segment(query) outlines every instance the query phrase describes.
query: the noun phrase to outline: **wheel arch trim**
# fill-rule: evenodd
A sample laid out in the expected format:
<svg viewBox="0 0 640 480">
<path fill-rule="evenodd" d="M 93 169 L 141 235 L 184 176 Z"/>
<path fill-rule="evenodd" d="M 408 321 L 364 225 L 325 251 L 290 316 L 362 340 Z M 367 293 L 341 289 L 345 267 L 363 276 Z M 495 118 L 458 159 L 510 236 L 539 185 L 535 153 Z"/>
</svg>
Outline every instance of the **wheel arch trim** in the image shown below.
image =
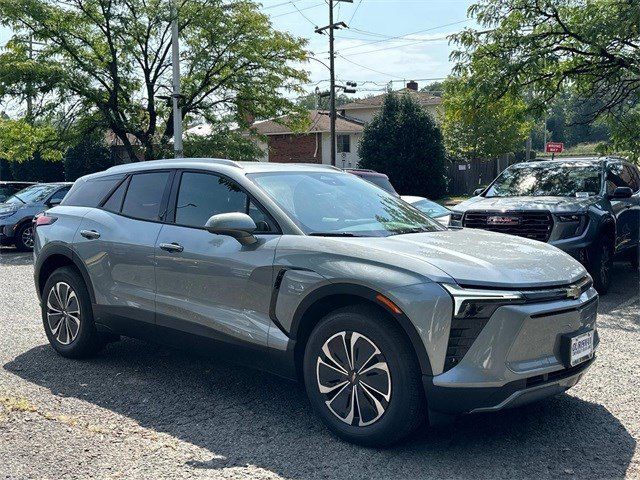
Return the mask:
<svg viewBox="0 0 640 480">
<path fill-rule="evenodd" d="M 357 284 L 347 283 L 332 283 L 317 288 L 308 294 L 299 304 L 293 316 L 289 336 L 298 345 L 298 333 L 303 325 L 305 316 L 311 308 L 323 300 L 331 297 L 344 295 L 358 297 L 383 309 L 392 318 L 397 322 L 409 339 L 418 361 L 423 374 L 433 375 L 429 357 L 426 348 L 421 339 L 416 328 L 404 312 L 398 313 L 393 312 L 376 298 L 379 295 L 385 295 L 369 287 Z"/>
<path fill-rule="evenodd" d="M 95 304 L 95 292 L 88 272 L 85 266 L 71 247 L 61 242 L 51 242 L 44 246 L 37 255 L 34 267 L 34 276 L 35 284 L 38 296 L 40 299 L 44 283 L 40 277 L 42 268 L 52 256 L 63 256 L 67 258 L 71 264 L 75 266 L 80 273 L 87 287 L 92 304 Z"/>
</svg>

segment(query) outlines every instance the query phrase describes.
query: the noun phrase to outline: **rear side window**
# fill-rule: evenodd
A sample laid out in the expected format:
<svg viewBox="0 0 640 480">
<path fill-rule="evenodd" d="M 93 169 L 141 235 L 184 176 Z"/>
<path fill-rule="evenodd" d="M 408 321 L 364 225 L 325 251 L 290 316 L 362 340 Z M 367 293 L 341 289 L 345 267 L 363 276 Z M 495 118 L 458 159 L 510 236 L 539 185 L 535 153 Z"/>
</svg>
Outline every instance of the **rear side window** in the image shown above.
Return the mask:
<svg viewBox="0 0 640 480">
<path fill-rule="evenodd" d="M 160 220 L 161 212 L 161 205 L 167 181 L 169 177 L 169 172 L 154 172 L 150 173 L 135 174 L 131 177 L 124 201 L 122 207 L 122 214 L 139 219 L 155 221 Z"/>
<path fill-rule="evenodd" d="M 634 192 L 638 191 L 640 188 L 634 167 L 628 165 L 624 165 L 623 168 L 622 176 L 626 183 L 628 183 Z"/>
<path fill-rule="evenodd" d="M 122 174 L 117 176 L 108 176 L 75 183 L 64 200 L 62 204 L 69 206 L 76 206 L 95 207 L 99 206 L 106 196 L 124 177 Z"/>
<path fill-rule="evenodd" d="M 50 202 L 53 201 L 59 201 L 61 202 L 65 197 L 69 191 L 71 187 L 66 187 L 59 190 L 53 194 L 49 200 Z"/>
<path fill-rule="evenodd" d="M 119 213 L 121 209 L 125 193 L 128 185 L 128 181 L 123 181 L 118 187 L 110 196 L 103 206 L 104 209 L 115 213 Z"/>
</svg>

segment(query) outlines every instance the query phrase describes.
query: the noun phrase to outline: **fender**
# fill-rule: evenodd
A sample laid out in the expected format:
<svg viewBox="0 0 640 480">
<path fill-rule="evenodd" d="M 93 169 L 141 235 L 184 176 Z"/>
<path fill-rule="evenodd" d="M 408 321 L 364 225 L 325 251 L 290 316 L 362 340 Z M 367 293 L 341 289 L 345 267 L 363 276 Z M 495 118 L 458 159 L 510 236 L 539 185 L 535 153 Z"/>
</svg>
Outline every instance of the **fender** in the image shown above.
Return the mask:
<svg viewBox="0 0 640 480">
<path fill-rule="evenodd" d="M 42 267 L 51 256 L 56 255 L 60 255 L 66 257 L 78 270 L 82 276 L 87 287 L 92 304 L 95 304 L 95 295 L 93 285 L 87 270 L 84 264 L 73 250 L 66 243 L 56 241 L 47 244 L 38 252 L 34 266 L 34 275 L 35 285 L 39 299 L 41 295 L 40 286 L 40 274 Z"/>
<path fill-rule="evenodd" d="M 375 297 L 380 293 L 368 287 L 356 284 L 342 283 L 324 285 L 314 290 L 307 295 L 300 303 L 294 314 L 290 331 L 288 336 L 295 341 L 303 318 L 308 309 L 318 301 L 334 295 L 347 295 L 356 296 L 380 306 L 386 310 L 398 323 L 410 340 L 418 359 L 423 374 L 432 375 L 432 370 L 426 349 L 420 338 L 414 325 L 404 313 L 397 314 L 392 312 L 378 301 Z"/>
</svg>

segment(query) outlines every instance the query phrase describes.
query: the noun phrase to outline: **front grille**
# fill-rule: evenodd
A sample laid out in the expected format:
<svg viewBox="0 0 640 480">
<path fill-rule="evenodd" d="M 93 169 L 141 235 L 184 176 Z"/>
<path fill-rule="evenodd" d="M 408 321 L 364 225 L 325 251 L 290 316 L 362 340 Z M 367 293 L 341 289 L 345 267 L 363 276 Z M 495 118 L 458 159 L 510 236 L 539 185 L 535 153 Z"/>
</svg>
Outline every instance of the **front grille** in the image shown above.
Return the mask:
<svg viewBox="0 0 640 480">
<path fill-rule="evenodd" d="M 540 211 L 506 212 L 469 211 L 464 214 L 463 222 L 463 226 L 469 228 L 478 228 L 496 232 L 514 235 L 545 242 L 549 240 L 553 226 L 553 220 L 550 212 Z M 514 221 L 505 221 L 503 225 L 496 221 L 495 217 L 502 219 L 514 219 Z M 494 224 L 488 219 L 494 217 Z"/>
<path fill-rule="evenodd" d="M 487 323 L 489 319 L 479 319 L 475 318 L 467 319 L 459 319 L 453 318 L 451 326 L 444 367 L 444 372 L 456 366 L 462 359 Z"/>
</svg>

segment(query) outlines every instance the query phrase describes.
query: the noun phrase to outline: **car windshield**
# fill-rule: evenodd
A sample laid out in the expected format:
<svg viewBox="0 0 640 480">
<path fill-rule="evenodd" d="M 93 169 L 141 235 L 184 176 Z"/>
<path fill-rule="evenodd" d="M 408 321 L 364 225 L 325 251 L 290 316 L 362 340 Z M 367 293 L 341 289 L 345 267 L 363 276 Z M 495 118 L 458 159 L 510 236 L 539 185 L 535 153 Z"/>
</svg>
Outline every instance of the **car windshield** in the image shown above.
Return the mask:
<svg viewBox="0 0 640 480">
<path fill-rule="evenodd" d="M 558 196 L 565 197 L 572 196 L 595 195 L 599 194 L 601 190 L 602 167 L 600 165 L 571 162 L 556 162 L 549 164 L 528 166 L 518 165 L 507 168 L 487 191 L 485 197 L 545 196 Z"/>
<path fill-rule="evenodd" d="M 6 200 L 5 203 L 20 204 L 41 202 L 56 190 L 59 186 L 58 185 L 42 184 L 40 185 L 35 185 L 22 190 L 13 195 Z"/>
<path fill-rule="evenodd" d="M 252 174 L 248 176 L 279 205 L 307 235 L 346 236 L 386 236 L 407 233 L 438 231 L 444 229 L 422 212 L 374 185 L 355 176 L 336 172 L 279 172 L 273 173 Z"/>
<path fill-rule="evenodd" d="M 423 199 L 411 204 L 432 218 L 436 218 L 448 215 L 451 213 L 447 208 L 440 205 L 427 199 Z"/>
</svg>

